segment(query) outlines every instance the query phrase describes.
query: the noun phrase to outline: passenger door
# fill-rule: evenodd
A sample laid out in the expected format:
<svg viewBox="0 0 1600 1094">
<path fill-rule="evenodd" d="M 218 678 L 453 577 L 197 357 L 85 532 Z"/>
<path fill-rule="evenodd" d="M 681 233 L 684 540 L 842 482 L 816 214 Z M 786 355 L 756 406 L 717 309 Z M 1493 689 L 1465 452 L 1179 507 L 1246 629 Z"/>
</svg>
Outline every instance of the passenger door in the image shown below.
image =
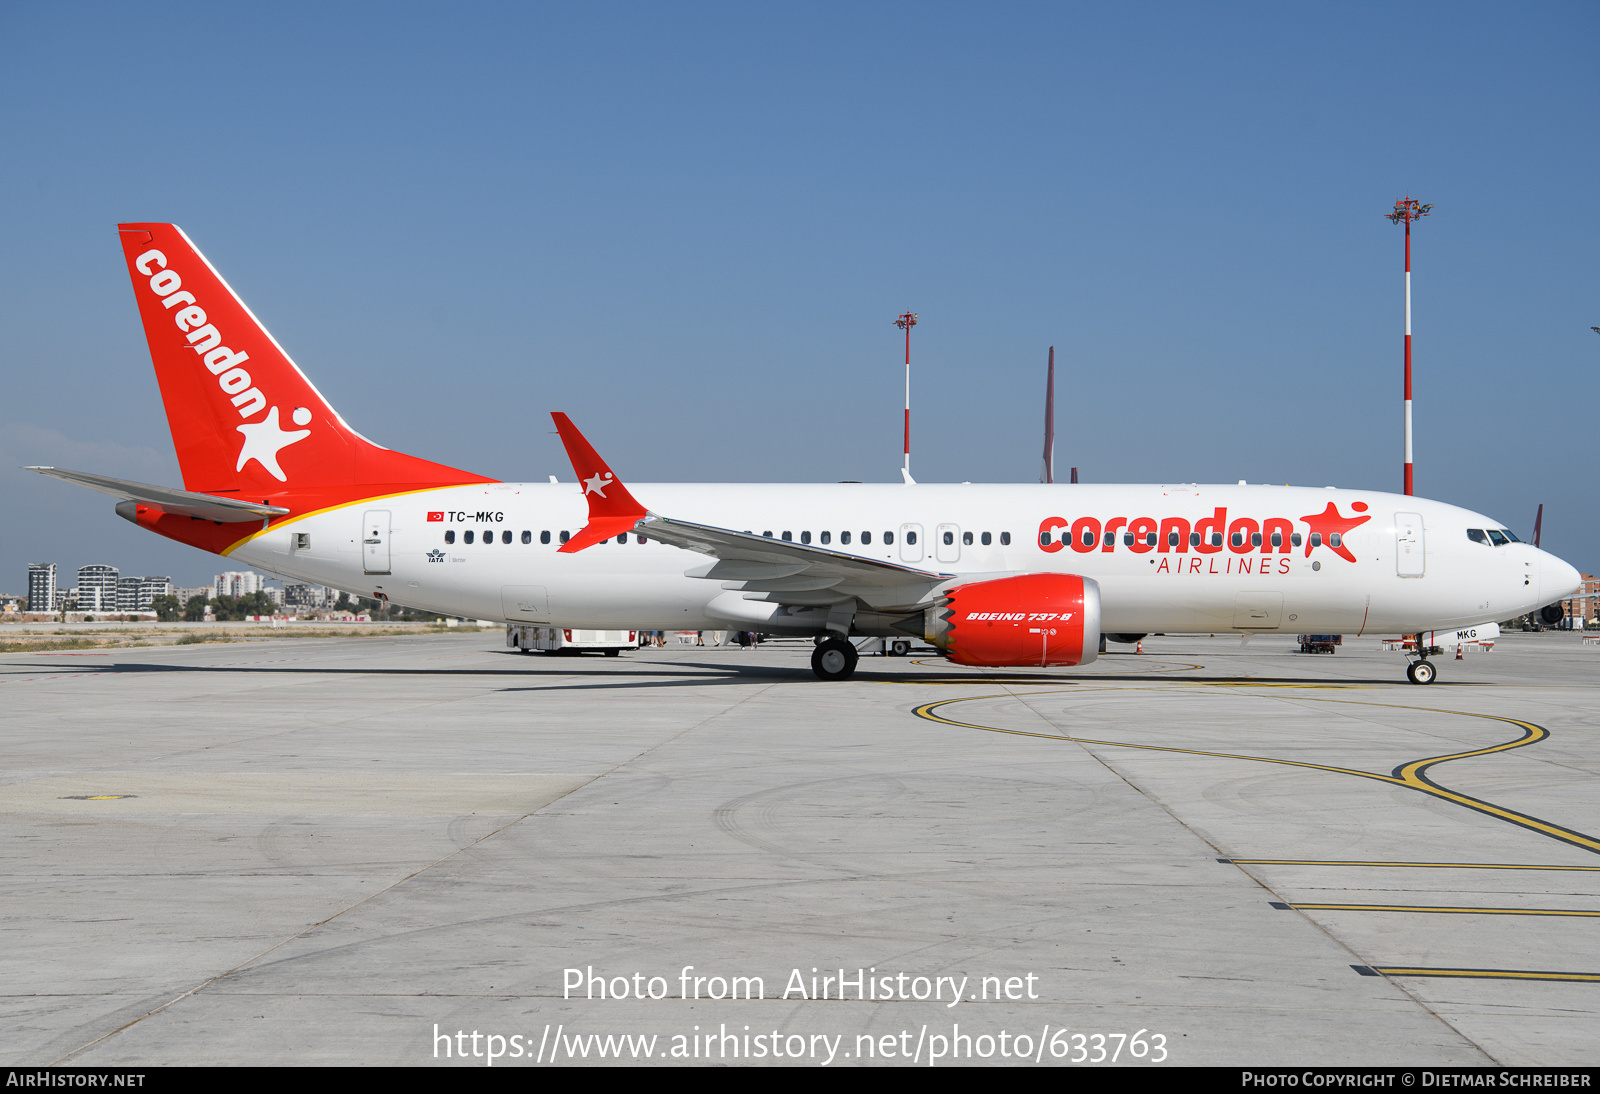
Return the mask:
<svg viewBox="0 0 1600 1094">
<path fill-rule="evenodd" d="M 953 524 L 941 524 L 937 526 L 935 549 L 937 560 L 943 563 L 951 563 L 958 562 L 960 558 L 960 528 Z"/>
<path fill-rule="evenodd" d="M 1396 557 L 1397 575 L 1403 577 L 1424 577 L 1425 559 L 1424 525 L 1420 513 L 1395 513 Z"/>
<path fill-rule="evenodd" d="M 390 564 L 391 512 L 386 510 L 366 511 L 363 517 L 362 538 L 363 571 L 367 574 L 389 574 L 391 570 Z"/>
</svg>

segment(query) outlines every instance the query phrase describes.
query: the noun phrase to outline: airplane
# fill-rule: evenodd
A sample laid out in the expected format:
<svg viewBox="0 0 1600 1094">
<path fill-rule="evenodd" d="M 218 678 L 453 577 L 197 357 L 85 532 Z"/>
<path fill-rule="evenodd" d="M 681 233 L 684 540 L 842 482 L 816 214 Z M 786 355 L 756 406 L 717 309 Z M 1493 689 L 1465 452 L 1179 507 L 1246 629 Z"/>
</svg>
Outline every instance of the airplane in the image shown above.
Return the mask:
<svg viewBox="0 0 1600 1094">
<path fill-rule="evenodd" d="M 731 629 L 814 637 L 813 672 L 823 680 L 847 680 L 857 668 L 852 636 L 922 636 L 954 663 L 981 667 L 1086 665 L 1096 660 L 1105 635 L 1165 632 L 1419 634 L 1406 674 L 1417 685 L 1435 680 L 1433 635 L 1554 605 L 1579 589 L 1579 572 L 1483 515 L 1439 502 L 1372 491 L 1259 485 L 625 484 L 564 413 L 552 415 L 579 482 L 508 483 L 386 449 L 362 436 L 337 413 L 182 231 L 170 223 L 128 223 L 118 228 L 184 482 L 182 490 L 43 466 L 33 469 L 116 497 L 116 513 L 152 532 L 273 573 L 427 611 L 529 625 L 608 629 Z"/>
</svg>

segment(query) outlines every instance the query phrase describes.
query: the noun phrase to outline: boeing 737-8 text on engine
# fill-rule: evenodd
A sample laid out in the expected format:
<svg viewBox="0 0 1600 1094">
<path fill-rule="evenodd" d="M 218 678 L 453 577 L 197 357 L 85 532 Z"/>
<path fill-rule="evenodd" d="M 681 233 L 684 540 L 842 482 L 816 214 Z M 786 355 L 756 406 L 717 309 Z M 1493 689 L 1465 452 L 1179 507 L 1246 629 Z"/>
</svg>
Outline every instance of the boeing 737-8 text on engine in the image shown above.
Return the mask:
<svg viewBox="0 0 1600 1094">
<path fill-rule="evenodd" d="M 563 413 L 554 415 L 579 483 L 504 483 L 381 448 L 348 426 L 176 225 L 121 224 L 121 238 L 184 480 L 181 491 L 47 467 L 38 470 L 118 497 L 117 513 L 158 534 L 279 574 L 421 609 L 532 626 L 668 629 L 724 628 L 819 637 L 812 667 L 825 680 L 849 677 L 857 661 L 849 635 L 922 635 L 957 663 L 982 666 L 1079 665 L 1095 660 L 1103 636 L 1166 632 L 1425 634 L 1407 674 L 1418 684 L 1434 679 L 1426 634 L 1516 616 L 1570 596 L 1581 584 L 1572 566 L 1517 539 L 1498 522 L 1451 505 L 1377 492 L 1245 485 L 624 485 Z"/>
</svg>

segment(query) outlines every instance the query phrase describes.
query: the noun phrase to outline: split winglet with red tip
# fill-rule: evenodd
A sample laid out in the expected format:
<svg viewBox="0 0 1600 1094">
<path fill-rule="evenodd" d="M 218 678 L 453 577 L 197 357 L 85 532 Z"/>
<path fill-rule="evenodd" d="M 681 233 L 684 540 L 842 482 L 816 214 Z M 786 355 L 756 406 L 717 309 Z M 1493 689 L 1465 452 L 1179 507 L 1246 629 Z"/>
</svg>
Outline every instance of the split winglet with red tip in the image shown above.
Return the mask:
<svg viewBox="0 0 1600 1094">
<path fill-rule="evenodd" d="M 585 527 L 559 548 L 559 552 L 572 553 L 633 529 L 636 524 L 648 515 L 644 507 L 636 501 L 565 413 L 554 412 L 552 416 L 588 502 L 590 519 Z"/>
</svg>

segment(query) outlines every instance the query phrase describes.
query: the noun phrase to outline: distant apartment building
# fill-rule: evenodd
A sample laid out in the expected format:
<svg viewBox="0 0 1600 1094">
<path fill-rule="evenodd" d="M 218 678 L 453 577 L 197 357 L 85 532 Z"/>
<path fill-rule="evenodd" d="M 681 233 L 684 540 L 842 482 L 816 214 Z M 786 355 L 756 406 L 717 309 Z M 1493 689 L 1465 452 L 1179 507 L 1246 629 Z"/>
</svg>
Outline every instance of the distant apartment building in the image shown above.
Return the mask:
<svg viewBox="0 0 1600 1094">
<path fill-rule="evenodd" d="M 216 575 L 214 582 L 217 597 L 228 596 L 236 599 L 263 589 L 265 580 L 262 575 L 251 571 L 229 572 Z"/>
<path fill-rule="evenodd" d="M 45 612 L 54 610 L 57 590 L 56 585 L 56 563 L 31 563 L 28 572 L 28 611 Z"/>
<path fill-rule="evenodd" d="M 153 606 L 154 601 L 157 597 L 173 595 L 175 589 L 169 576 L 147 576 L 139 579 L 140 585 L 138 597 L 138 610 L 150 610 Z"/>
<path fill-rule="evenodd" d="M 287 607 L 298 610 L 317 610 L 329 607 L 337 600 L 338 592 L 322 585 L 290 583 L 284 586 L 282 592 L 283 598 L 282 603 Z"/>
<path fill-rule="evenodd" d="M 118 594 L 119 572 L 117 567 L 104 564 L 92 564 L 78 568 L 78 586 L 75 599 L 79 610 L 89 612 L 114 612 L 118 610 Z"/>
</svg>

